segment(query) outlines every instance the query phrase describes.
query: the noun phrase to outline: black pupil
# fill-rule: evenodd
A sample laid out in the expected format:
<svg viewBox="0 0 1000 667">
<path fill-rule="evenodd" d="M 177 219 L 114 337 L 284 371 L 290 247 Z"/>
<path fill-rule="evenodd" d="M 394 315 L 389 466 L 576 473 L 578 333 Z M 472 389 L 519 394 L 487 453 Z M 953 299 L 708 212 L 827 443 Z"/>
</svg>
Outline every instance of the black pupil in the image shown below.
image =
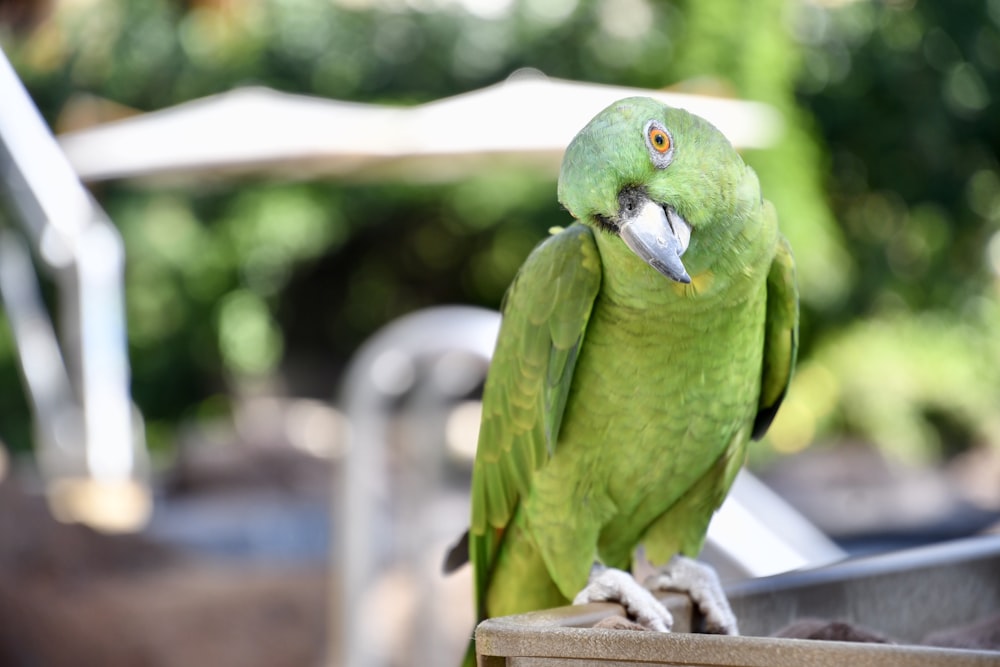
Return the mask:
<svg viewBox="0 0 1000 667">
<path fill-rule="evenodd" d="M 655 136 L 654 141 L 658 146 L 662 146 L 664 143 L 664 138 L 662 134 L 660 133 L 656 133 Z"/>
</svg>

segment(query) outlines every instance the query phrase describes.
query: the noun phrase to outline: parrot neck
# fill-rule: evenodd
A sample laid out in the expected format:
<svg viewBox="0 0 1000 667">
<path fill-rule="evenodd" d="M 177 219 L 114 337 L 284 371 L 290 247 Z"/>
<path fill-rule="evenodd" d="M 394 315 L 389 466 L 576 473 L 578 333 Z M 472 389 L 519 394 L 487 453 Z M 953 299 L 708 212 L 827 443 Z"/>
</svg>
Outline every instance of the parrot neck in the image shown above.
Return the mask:
<svg viewBox="0 0 1000 667">
<path fill-rule="evenodd" d="M 677 301 L 684 298 L 684 285 L 675 282 L 664 276 L 647 264 L 633 253 L 619 237 L 609 233 L 599 232 L 595 235 L 602 263 L 602 297 L 625 306 L 631 306 L 641 310 L 653 305 Z"/>
<path fill-rule="evenodd" d="M 738 304 L 758 290 L 768 270 L 777 235 L 758 236 L 753 243 L 743 244 L 743 251 L 736 257 L 716 256 L 716 260 L 707 266 L 702 262 L 686 261 L 690 252 L 683 257 L 692 279 L 690 285 L 675 282 L 659 273 L 634 254 L 621 239 L 610 233 L 596 232 L 595 236 L 602 261 L 602 295 L 623 306 L 645 309 L 653 305 L 671 305 L 672 309 L 688 309 L 697 310 L 716 307 L 721 299 L 730 305 Z"/>
</svg>

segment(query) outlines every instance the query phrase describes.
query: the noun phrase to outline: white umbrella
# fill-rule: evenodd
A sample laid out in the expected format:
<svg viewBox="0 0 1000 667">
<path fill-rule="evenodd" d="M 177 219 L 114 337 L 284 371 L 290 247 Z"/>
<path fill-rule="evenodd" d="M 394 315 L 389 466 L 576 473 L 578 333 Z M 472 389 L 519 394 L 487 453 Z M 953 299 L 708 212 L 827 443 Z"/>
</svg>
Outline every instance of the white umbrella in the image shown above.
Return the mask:
<svg viewBox="0 0 1000 667">
<path fill-rule="evenodd" d="M 284 93 L 260 87 L 239 89 L 173 107 L 61 135 L 60 143 L 83 181 L 162 176 L 195 178 L 265 172 L 309 176 L 426 181 L 452 180 L 469 175 L 472 170 L 504 164 L 535 164 L 554 173 L 569 139 L 597 112 L 619 98 L 643 94 L 689 110 L 710 120 L 739 148 L 763 148 L 773 143 L 781 131 L 781 118 L 775 110 L 763 104 L 713 97 L 549 79 L 541 75 L 518 73 L 505 82 L 476 91 L 412 107 L 398 107 L 346 102 Z"/>
</svg>

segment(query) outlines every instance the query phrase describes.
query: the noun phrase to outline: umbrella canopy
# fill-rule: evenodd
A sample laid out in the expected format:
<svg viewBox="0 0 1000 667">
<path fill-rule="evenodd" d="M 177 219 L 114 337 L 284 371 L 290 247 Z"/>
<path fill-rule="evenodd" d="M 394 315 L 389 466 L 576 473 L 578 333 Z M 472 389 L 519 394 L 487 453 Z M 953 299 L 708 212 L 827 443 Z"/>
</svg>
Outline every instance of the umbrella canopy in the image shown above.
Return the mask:
<svg viewBox="0 0 1000 667">
<path fill-rule="evenodd" d="M 577 131 L 602 108 L 623 97 L 645 94 L 702 116 L 717 126 L 739 148 L 763 148 L 773 143 L 782 130 L 779 113 L 764 104 L 704 96 L 549 79 L 539 74 L 518 74 L 506 81 L 480 90 L 412 107 L 398 107 L 347 102 L 284 93 L 260 87 L 239 89 L 157 111 L 61 135 L 59 141 L 83 181 L 154 177 L 195 178 L 267 173 L 306 177 L 318 176 L 370 180 L 445 181 L 465 177 L 476 169 L 496 168 L 497 164 L 532 165 L 555 173 L 565 147 Z"/>
</svg>

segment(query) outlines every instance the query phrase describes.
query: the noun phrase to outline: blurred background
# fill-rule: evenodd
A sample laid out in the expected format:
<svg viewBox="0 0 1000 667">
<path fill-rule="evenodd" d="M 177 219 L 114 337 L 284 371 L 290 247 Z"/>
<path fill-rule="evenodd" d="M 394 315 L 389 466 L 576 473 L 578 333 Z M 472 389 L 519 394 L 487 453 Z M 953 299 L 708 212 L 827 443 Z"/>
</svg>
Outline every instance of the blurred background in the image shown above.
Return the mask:
<svg viewBox="0 0 1000 667">
<path fill-rule="evenodd" d="M 250 85 L 344 101 L 409 106 L 483 88 L 529 67 L 551 77 L 764 102 L 781 115 L 782 131 L 772 146 L 744 151 L 774 203 L 797 258 L 802 305 L 801 357 L 792 388 L 768 437 L 751 449 L 751 468 L 848 552 L 882 550 L 975 534 L 997 524 L 1000 508 L 1000 1 L 690 0 L 0 0 L 0 44 L 53 132 L 67 134 Z M 195 664 L 321 665 L 336 642 L 338 542 L 338 471 L 347 450 L 344 382 L 352 359 L 367 339 L 401 316 L 444 303 L 495 309 L 520 263 L 551 226 L 569 222 L 555 199 L 555 171 L 545 165 L 488 163 L 461 178 L 436 176 L 423 169 L 311 175 L 294 164 L 262 171 L 94 179 L 87 186 L 120 232 L 125 244 L 125 304 L 133 399 L 144 418 L 156 502 L 149 527 L 137 535 L 108 535 L 51 520 L 39 493 L 29 406 L 6 313 L 0 309 L 0 425 L 5 479 L 0 486 L 0 657 L 4 664 Z M 480 376 L 451 370 L 446 385 L 452 403 L 440 416 L 448 448 L 439 483 L 457 493 L 449 505 L 461 518 Z M 419 382 L 396 366 L 379 405 L 391 415 L 388 497 L 404 467 Z M 399 617 L 384 615 L 386 646 L 420 591 L 388 578 L 385 591 Z M 461 579 L 442 594 L 448 607 L 468 604 Z M 44 639 L 54 633 L 67 638 L 65 655 Z M 459 638 L 468 634 L 463 608 L 455 621 Z M 482 358 L 458 365 L 483 372 Z M 389 500 L 385 512 L 408 516 Z"/>
</svg>

